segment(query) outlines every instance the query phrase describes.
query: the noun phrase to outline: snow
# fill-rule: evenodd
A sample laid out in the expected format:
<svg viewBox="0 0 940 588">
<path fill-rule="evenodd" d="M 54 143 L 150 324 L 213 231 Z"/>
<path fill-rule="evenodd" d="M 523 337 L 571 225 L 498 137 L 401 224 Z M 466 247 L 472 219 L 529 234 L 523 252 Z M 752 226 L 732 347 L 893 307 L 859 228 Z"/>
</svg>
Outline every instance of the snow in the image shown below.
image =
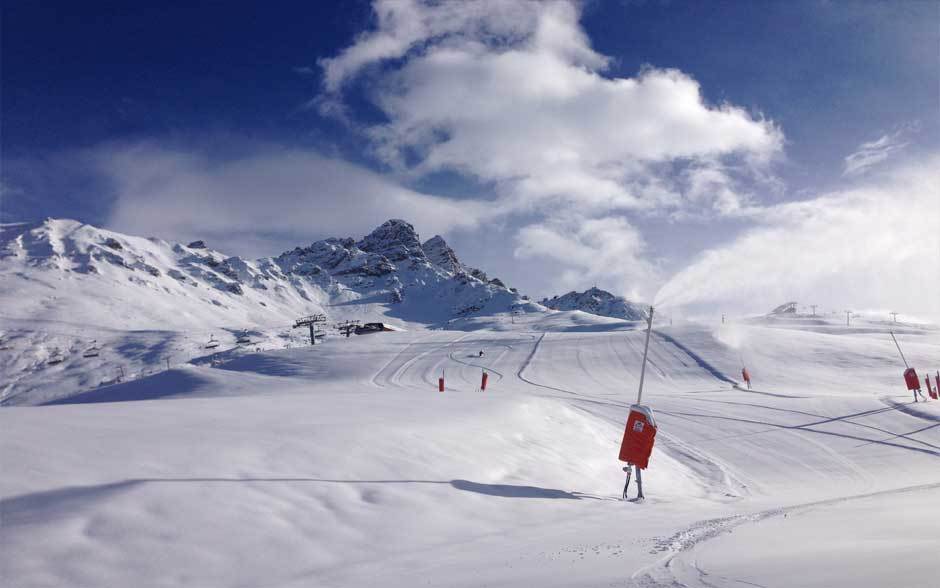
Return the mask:
<svg viewBox="0 0 940 588">
<path fill-rule="evenodd" d="M 1 410 L 0 486 L 0 568 L 12 586 L 285 586 L 674 585 L 931 586 L 940 488 L 940 402 L 913 404 L 900 379 L 902 368 L 888 333 L 873 320 L 867 331 L 838 332 L 835 320 L 813 329 L 759 321 L 720 325 L 657 326 L 653 335 L 644 397 L 660 428 L 645 479 L 645 503 L 618 501 L 624 478 L 616 458 L 624 420 L 635 397 L 644 333 L 623 324 L 614 331 L 598 316 L 595 330 L 572 330 L 579 314 L 550 312 L 518 325 L 494 316 L 501 329 L 433 330 L 418 328 L 358 337 L 331 337 L 322 345 L 227 355 L 221 365 L 185 365 L 144 378 L 68 396 L 51 405 L 6 407 Z M 927 369 L 938 362 L 940 338 L 935 328 L 908 326 L 899 339 L 911 364 Z M 757 390 L 733 388 L 743 355 Z M 478 391 L 483 368 L 490 372 L 488 389 Z M 437 377 L 444 373 L 448 390 L 437 393 Z"/>
<path fill-rule="evenodd" d="M 647 318 L 647 307 L 627 300 L 620 296 L 616 296 L 595 286 L 583 292 L 571 291 L 564 295 L 542 300 L 541 304 L 555 310 L 577 310 L 599 315 L 633 321 L 641 321 Z"/>
<path fill-rule="evenodd" d="M 227 256 L 198 242 L 195 247 L 127 235 L 68 220 L 50 219 L 40 223 L 0 225 L 0 346 L 12 348 L 0 356 L 0 403 L 9 404 L 50 400 L 62 394 L 152 372 L 169 365 L 210 362 L 221 352 L 234 353 L 238 334 L 247 329 L 255 342 L 251 348 L 283 348 L 300 344 L 303 333 L 292 329 L 296 317 L 323 313 L 329 320 L 326 329 L 341 321 L 379 322 L 403 328 L 416 321 L 423 326 L 455 319 L 509 312 L 510 308 L 533 309 L 519 295 L 496 281 L 484 281 L 466 272 L 464 266 L 448 269 L 429 261 L 411 224 L 392 219 L 356 243 L 354 239 L 328 239 L 269 258 L 251 261 Z M 99 357 L 86 362 L 81 353 L 95 344 L 102 348 Z M 212 336 L 221 342 L 212 354 L 204 348 Z M 48 363 L 57 352 L 65 357 L 61 364 Z M 441 238 L 434 243 L 449 250 Z"/>
<path fill-rule="evenodd" d="M 461 263 L 441 238 L 421 242 L 405 221 L 391 221 L 360 241 L 333 238 L 265 260 L 239 260 L 207 248 L 128 236 L 69 221 L 50 220 L 40 224 L 0 226 L 0 376 L 3 382 L 0 421 L 0 575 L 3 586 L 280 586 L 854 586 L 926 586 L 934 584 L 935 521 L 940 519 L 940 402 L 914 402 L 901 377 L 904 368 L 890 335 L 894 331 L 909 363 L 923 375 L 940 370 L 940 328 L 902 316 L 897 324 L 883 313 L 812 316 L 793 313 L 707 323 L 658 321 L 652 333 L 643 399 L 659 428 L 649 469 L 643 472 L 645 502 L 620 501 L 624 477 L 617 455 L 625 421 L 636 396 L 645 334 L 640 323 L 535 304 Z M 316 311 L 336 321 L 384 322 L 394 330 L 345 338 L 332 331 L 312 348 L 292 319 Z M 743 366 L 752 374 L 753 391 L 739 386 Z M 101 349 L 97 357 L 82 356 L 93 344 Z M 253 343 L 235 344 L 245 330 Z"/>
</svg>

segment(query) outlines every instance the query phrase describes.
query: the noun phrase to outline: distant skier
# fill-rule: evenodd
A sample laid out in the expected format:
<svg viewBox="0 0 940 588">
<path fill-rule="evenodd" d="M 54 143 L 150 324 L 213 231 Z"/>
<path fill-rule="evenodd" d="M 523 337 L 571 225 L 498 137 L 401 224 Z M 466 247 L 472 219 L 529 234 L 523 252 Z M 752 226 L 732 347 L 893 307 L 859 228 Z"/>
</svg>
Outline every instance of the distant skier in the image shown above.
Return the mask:
<svg viewBox="0 0 940 588">
<path fill-rule="evenodd" d="M 479 357 L 483 358 L 482 357 L 484 356 L 484 352 L 485 351 L 481 350 L 479 352 Z"/>
<path fill-rule="evenodd" d="M 749 373 L 745 366 L 742 369 L 742 377 L 745 382 L 747 385 L 747 389 L 751 391 L 751 382 Z"/>
</svg>

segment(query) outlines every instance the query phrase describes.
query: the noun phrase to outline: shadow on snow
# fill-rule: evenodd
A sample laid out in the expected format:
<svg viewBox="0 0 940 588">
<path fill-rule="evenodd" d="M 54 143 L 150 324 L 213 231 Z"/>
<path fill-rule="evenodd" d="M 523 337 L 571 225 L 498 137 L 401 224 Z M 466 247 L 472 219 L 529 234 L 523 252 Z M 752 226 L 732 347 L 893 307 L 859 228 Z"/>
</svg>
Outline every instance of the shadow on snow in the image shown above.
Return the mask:
<svg viewBox="0 0 940 588">
<path fill-rule="evenodd" d="M 75 514 L 83 507 L 142 485 L 163 483 L 282 483 L 347 484 L 419 484 L 448 485 L 455 489 L 487 496 L 506 498 L 563 499 L 579 500 L 583 498 L 599 499 L 598 497 L 562 490 L 525 485 L 487 484 L 458 479 L 448 481 L 399 479 L 354 480 L 295 477 L 255 477 L 245 478 L 197 477 L 193 478 L 141 478 L 88 486 L 71 486 L 57 489 L 14 496 L 0 500 L 0 512 L 5 526 L 25 525 L 49 522 Z"/>
</svg>

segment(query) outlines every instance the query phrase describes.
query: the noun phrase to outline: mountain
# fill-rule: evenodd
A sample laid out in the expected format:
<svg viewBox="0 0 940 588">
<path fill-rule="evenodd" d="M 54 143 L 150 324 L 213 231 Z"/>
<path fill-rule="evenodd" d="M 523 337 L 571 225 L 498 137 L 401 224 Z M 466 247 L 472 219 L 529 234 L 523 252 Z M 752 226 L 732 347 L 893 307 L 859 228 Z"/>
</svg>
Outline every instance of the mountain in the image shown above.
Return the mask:
<svg viewBox="0 0 940 588">
<path fill-rule="evenodd" d="M 438 235 L 425 242 L 422 247 L 431 262 L 437 266 L 455 275 L 468 276 L 482 282 L 488 283 L 498 287 L 505 287 L 502 281 L 497 278 L 489 279 L 484 271 L 464 265 L 457 258 L 455 253 L 447 244 L 442 237 Z M 514 293 L 516 289 L 510 288 Z"/>
<path fill-rule="evenodd" d="M 647 306 L 631 302 L 622 297 L 616 296 L 609 292 L 594 287 L 582 292 L 572 291 L 564 295 L 542 300 L 541 304 L 551 309 L 566 311 L 578 310 L 597 315 L 634 321 L 647 320 Z"/>
<path fill-rule="evenodd" d="M 225 324 L 251 326 L 286 322 L 300 314 L 325 313 L 331 318 L 345 318 L 349 315 L 428 323 L 484 312 L 506 311 L 521 298 L 498 280 L 488 280 L 483 272 L 465 267 L 439 235 L 422 244 L 412 224 L 393 218 L 362 239 L 328 238 L 268 259 L 248 260 L 218 252 L 199 240 L 187 245 L 126 235 L 70 220 L 50 219 L 36 224 L 9 224 L 0 226 L 0 298 L 7 318 L 84 321 L 116 328 L 154 328 Z"/>
<path fill-rule="evenodd" d="M 384 322 L 401 325 L 439 325 L 449 321 L 504 313 L 519 305 L 534 306 L 504 284 L 462 264 L 444 240 L 437 236 L 423 244 L 412 225 L 402 220 L 389 220 L 361 239 L 329 238 L 270 257 L 252 260 L 224 254 L 202 240 L 184 244 L 123 234 L 71 220 L 51 219 L 36 223 L 0 225 L 0 350 L 0 403 L 19 402 L 11 396 L 45 398 L 137 375 L 178 362 L 198 362 L 250 339 L 250 347 L 280 348 L 299 343 L 306 332 L 291 328 L 300 316 L 323 313 L 328 320 L 323 329 L 338 321 Z M 210 341 L 220 347 L 207 352 Z"/>
</svg>

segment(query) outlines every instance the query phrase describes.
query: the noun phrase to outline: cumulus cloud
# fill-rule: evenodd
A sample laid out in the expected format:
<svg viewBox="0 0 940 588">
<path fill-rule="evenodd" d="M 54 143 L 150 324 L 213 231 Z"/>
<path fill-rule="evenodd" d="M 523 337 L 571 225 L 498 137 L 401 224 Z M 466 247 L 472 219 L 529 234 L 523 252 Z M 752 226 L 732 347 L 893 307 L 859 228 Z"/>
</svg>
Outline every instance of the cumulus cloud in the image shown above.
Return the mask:
<svg viewBox="0 0 940 588">
<path fill-rule="evenodd" d="M 445 37 L 472 39 L 498 44 L 522 37 L 532 28 L 537 13 L 542 7 L 542 0 L 489 0 L 474 2 L 445 1 L 432 4 L 421 0 L 375 0 L 372 6 L 377 25 L 375 30 L 362 32 L 352 45 L 341 51 L 336 57 L 320 59 L 320 64 L 324 71 L 324 83 L 327 91 L 334 92 L 364 68 L 379 61 L 400 58 L 429 39 Z"/>
<path fill-rule="evenodd" d="M 359 166 L 308 151 L 268 147 L 222 161 L 213 161 L 199 151 L 179 149 L 151 143 L 100 147 L 90 158 L 112 185 L 116 199 L 107 225 L 118 230 L 179 240 L 207 238 L 222 250 L 248 255 L 272 254 L 271 246 L 292 247 L 316 237 L 363 235 L 388 218 L 405 218 L 429 234 L 474 226 L 490 213 L 482 202 L 453 200 L 409 190 Z"/>
<path fill-rule="evenodd" d="M 558 220 L 525 226 L 518 232 L 516 254 L 521 259 L 540 257 L 550 259 L 563 269 L 558 284 L 560 288 L 583 289 L 586 284 L 599 282 L 633 299 L 642 299 L 650 283 L 658 280 L 657 271 L 653 264 L 642 260 L 645 248 L 642 236 L 626 219 L 611 217 L 600 219 L 569 219 L 564 222 Z"/>
<path fill-rule="evenodd" d="M 608 59 L 594 51 L 580 26 L 578 6 L 570 2 L 481 2 L 464 3 L 376 2 L 377 30 L 365 34 L 334 59 L 323 60 L 326 92 L 338 92 L 345 81 L 373 65 L 389 64 L 373 74 L 378 88 L 372 96 L 389 121 L 367 129 L 383 162 L 416 175 L 451 169 L 497 185 L 510 209 L 532 207 L 543 201 L 561 201 L 602 212 L 677 204 L 676 197 L 660 202 L 638 188 L 657 176 L 655 164 L 665 162 L 694 165 L 700 158 L 713 161 L 724 156 L 742 156 L 755 165 L 765 163 L 781 150 L 782 134 L 773 124 L 731 104 L 709 105 L 704 101 L 697 81 L 678 70 L 648 68 L 632 78 L 605 77 Z M 700 193 L 693 198 L 695 205 L 704 199 Z"/>
<path fill-rule="evenodd" d="M 672 305 L 723 303 L 742 311 L 765 311 L 788 299 L 840 308 L 876 308 L 913 313 L 940 315 L 940 299 L 935 292 L 940 280 L 940 209 L 937 204 L 936 179 L 940 169 L 940 155 L 902 166 L 851 190 L 828 194 L 812 200 L 782 204 L 765 209 L 764 214 L 753 218 L 759 225 L 725 245 L 707 251 L 698 260 L 672 278 L 661 290 L 656 301 Z"/>
<path fill-rule="evenodd" d="M 324 93 L 318 100 L 325 114 L 342 112 L 343 93 L 353 79 L 366 78 L 372 100 L 387 120 L 363 126 L 376 158 L 406 179 L 419 178 L 441 171 L 456 172 L 492 187 L 499 198 L 491 204 L 494 213 L 540 218 L 519 233 L 518 255 L 555 257 L 556 245 L 567 240 L 574 251 L 599 251 L 601 239 L 618 251 L 619 267 L 637 266 L 630 278 L 648 274 L 648 264 L 638 257 L 644 239 L 624 215 L 661 214 L 737 214 L 751 203 L 748 191 L 740 188 L 741 180 L 767 177 L 768 164 L 782 151 L 783 134 L 772 122 L 732 104 L 707 104 L 697 80 L 678 70 L 647 67 L 632 77 L 607 76 L 610 59 L 594 50 L 580 23 L 580 4 L 562 0 L 484 0 L 476 2 L 375 1 L 375 29 L 365 32 L 333 58 L 323 59 Z M 605 264 L 573 263 L 584 277 L 604 273 Z M 608 276 L 623 280 L 622 271 L 606 266 Z M 571 218 L 583 219 L 575 228 Z"/>
</svg>

